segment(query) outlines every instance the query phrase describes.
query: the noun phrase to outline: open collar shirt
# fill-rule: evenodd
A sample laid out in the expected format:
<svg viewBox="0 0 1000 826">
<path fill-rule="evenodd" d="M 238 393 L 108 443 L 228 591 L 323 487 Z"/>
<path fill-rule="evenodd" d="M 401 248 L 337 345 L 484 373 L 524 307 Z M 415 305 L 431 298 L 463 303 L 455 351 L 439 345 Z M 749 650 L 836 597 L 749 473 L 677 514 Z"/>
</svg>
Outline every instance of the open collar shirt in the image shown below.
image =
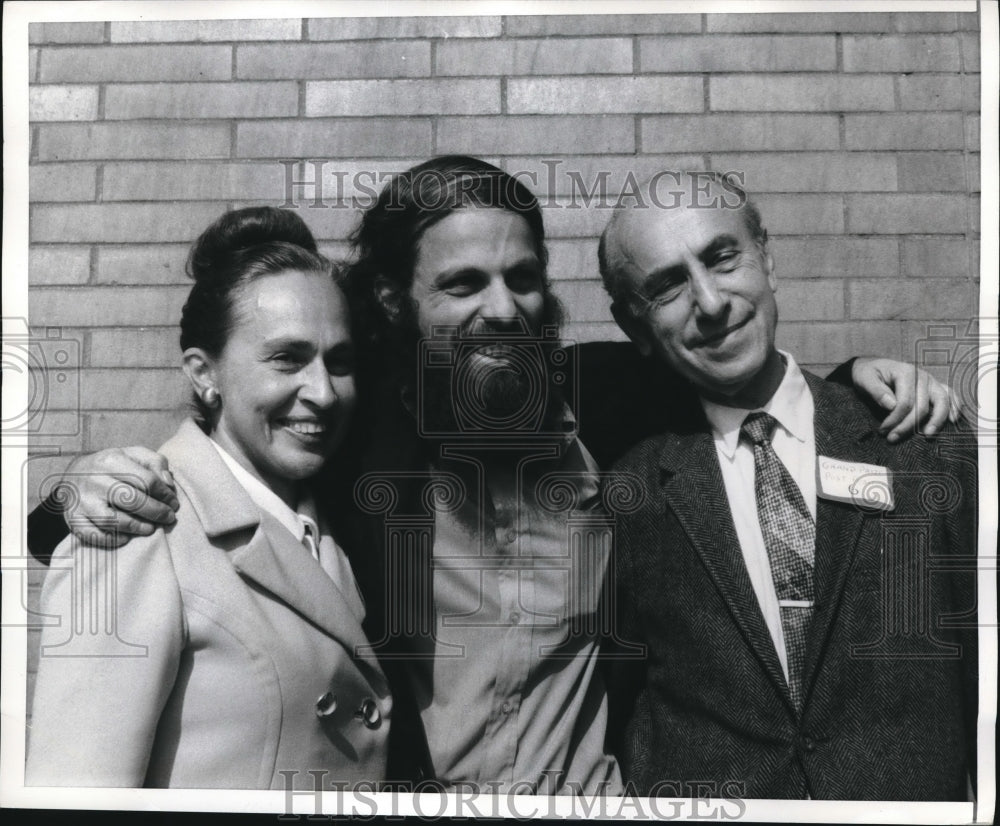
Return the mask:
<svg viewBox="0 0 1000 826">
<path fill-rule="evenodd" d="M 436 776 L 444 783 L 471 783 L 485 793 L 621 793 L 619 766 L 604 748 L 607 719 L 607 694 L 598 665 L 598 614 L 610 543 L 586 540 L 586 535 L 606 537 L 607 523 L 598 500 L 598 467 L 573 432 L 556 443 L 541 445 L 514 470 L 503 463 L 488 463 L 455 447 L 433 470 L 456 474 L 464 480 L 467 496 L 457 509 L 439 508 L 434 516 L 433 589 L 435 633 L 433 656 L 414 662 L 411 672 Z"/>
</svg>

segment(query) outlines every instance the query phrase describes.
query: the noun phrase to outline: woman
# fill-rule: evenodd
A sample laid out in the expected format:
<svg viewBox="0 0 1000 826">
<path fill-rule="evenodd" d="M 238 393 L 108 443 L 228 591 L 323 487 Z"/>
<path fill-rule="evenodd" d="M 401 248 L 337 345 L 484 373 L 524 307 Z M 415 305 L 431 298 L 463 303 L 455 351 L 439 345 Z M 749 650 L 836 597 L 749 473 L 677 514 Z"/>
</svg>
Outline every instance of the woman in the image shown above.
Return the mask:
<svg viewBox="0 0 1000 826">
<path fill-rule="evenodd" d="M 325 770 L 334 781 L 382 779 L 392 703 L 383 673 L 369 650 L 361 625 L 365 610 L 349 564 L 318 515 L 307 485 L 341 439 L 354 403 L 353 353 L 346 302 L 307 228 L 295 214 L 271 208 L 253 208 L 227 213 L 202 234 L 192 250 L 188 269 L 195 282 L 183 311 L 181 337 L 184 369 L 193 386 L 200 423 L 188 419 L 162 448 L 174 475 L 180 503 L 176 522 L 114 554 L 66 540 L 57 551 L 42 591 L 42 612 L 69 620 L 108 612 L 104 627 L 84 629 L 69 621 L 44 627 L 25 778 L 30 785 L 262 788 L 315 787 L 310 770 Z"/>
</svg>

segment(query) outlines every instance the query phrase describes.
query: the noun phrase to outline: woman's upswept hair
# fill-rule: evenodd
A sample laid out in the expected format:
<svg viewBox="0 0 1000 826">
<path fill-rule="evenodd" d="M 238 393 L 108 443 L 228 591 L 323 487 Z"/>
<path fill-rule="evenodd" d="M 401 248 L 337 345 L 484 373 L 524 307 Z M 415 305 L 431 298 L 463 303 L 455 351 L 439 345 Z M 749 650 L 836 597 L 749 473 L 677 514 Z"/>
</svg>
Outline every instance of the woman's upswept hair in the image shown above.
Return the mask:
<svg viewBox="0 0 1000 826">
<path fill-rule="evenodd" d="M 195 281 L 182 311 L 180 341 L 182 351 L 194 346 L 217 358 L 222 352 L 236 321 L 234 307 L 238 290 L 245 284 L 259 277 L 294 270 L 332 275 L 332 264 L 319 254 L 314 237 L 302 219 L 291 211 L 271 207 L 251 207 L 225 213 L 204 231 L 191 248 L 186 267 L 187 274 Z M 194 402 L 202 422 L 210 421 L 210 412 L 195 394 Z"/>
</svg>

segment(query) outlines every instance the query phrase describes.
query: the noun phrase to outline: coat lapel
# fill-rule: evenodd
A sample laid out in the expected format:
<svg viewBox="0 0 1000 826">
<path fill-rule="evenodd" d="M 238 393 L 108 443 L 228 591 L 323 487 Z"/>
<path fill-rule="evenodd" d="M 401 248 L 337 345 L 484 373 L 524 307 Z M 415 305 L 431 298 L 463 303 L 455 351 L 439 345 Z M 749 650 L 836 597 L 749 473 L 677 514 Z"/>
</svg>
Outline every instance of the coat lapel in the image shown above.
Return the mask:
<svg viewBox="0 0 1000 826">
<path fill-rule="evenodd" d="M 249 542 L 232 551 L 232 563 L 241 574 L 276 596 L 297 612 L 338 640 L 355 655 L 368 645 L 357 618 L 352 612 L 344 595 L 303 545 L 269 514 L 263 514 L 258 528 Z"/>
<path fill-rule="evenodd" d="M 680 435 L 668 435 L 661 451 L 662 507 L 673 511 L 707 570 L 745 639 L 760 661 L 764 670 L 782 694 L 790 702 L 782 668 L 746 568 L 728 502 L 713 440 L 706 428 Z"/>
<path fill-rule="evenodd" d="M 169 460 L 171 469 L 180 479 L 207 536 L 218 546 L 229 549 L 231 562 L 242 575 L 278 598 L 339 642 L 355 656 L 368 644 L 357 618 L 350 610 L 341 592 L 308 551 L 270 515 L 261 513 L 250 497 L 226 466 L 209 439 L 192 420 L 183 423 L 174 437 L 163 446 L 162 452 Z"/>
<path fill-rule="evenodd" d="M 694 430 L 666 437 L 661 450 L 664 507 L 672 509 L 704 564 L 742 632 L 772 680 L 790 704 L 787 686 L 772 639 L 765 623 L 742 556 L 711 435 L 705 423 Z M 809 635 L 803 685 L 807 693 L 814 681 L 840 602 L 846 577 L 862 541 L 865 514 L 859 507 L 818 497 L 815 566 L 815 610 Z M 875 425 L 853 394 L 804 372 L 815 403 L 815 431 L 817 455 L 887 465 L 888 454 Z M 868 541 L 878 541 L 876 533 Z"/>
<path fill-rule="evenodd" d="M 846 578 L 863 540 L 865 512 L 853 505 L 829 500 L 817 496 L 817 507 L 815 570 L 815 608 L 809 635 L 803 681 L 806 698 L 813 683 L 843 594 Z M 888 454 L 875 425 L 851 393 L 804 372 L 815 403 L 815 435 L 817 456 L 886 465 Z M 869 541 L 878 541 L 877 531 Z"/>
</svg>

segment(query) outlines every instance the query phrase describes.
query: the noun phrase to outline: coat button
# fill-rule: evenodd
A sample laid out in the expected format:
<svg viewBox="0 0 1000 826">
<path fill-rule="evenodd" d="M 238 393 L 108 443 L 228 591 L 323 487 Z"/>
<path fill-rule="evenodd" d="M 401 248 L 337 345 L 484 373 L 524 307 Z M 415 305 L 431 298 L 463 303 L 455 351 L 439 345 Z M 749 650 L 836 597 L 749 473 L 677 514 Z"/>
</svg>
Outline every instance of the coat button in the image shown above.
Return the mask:
<svg viewBox="0 0 1000 826">
<path fill-rule="evenodd" d="M 806 752 L 811 753 L 815 752 L 817 746 L 816 741 L 809 737 L 805 737 L 803 740 L 803 746 Z"/>
<path fill-rule="evenodd" d="M 336 695 L 331 692 L 327 692 L 318 699 L 316 703 L 316 715 L 322 718 L 333 714 L 337 707 L 337 702 Z"/>
<path fill-rule="evenodd" d="M 354 716 L 362 721 L 367 728 L 372 729 L 379 727 L 381 720 L 381 713 L 375 701 L 370 698 L 366 698 L 356 712 Z"/>
</svg>

